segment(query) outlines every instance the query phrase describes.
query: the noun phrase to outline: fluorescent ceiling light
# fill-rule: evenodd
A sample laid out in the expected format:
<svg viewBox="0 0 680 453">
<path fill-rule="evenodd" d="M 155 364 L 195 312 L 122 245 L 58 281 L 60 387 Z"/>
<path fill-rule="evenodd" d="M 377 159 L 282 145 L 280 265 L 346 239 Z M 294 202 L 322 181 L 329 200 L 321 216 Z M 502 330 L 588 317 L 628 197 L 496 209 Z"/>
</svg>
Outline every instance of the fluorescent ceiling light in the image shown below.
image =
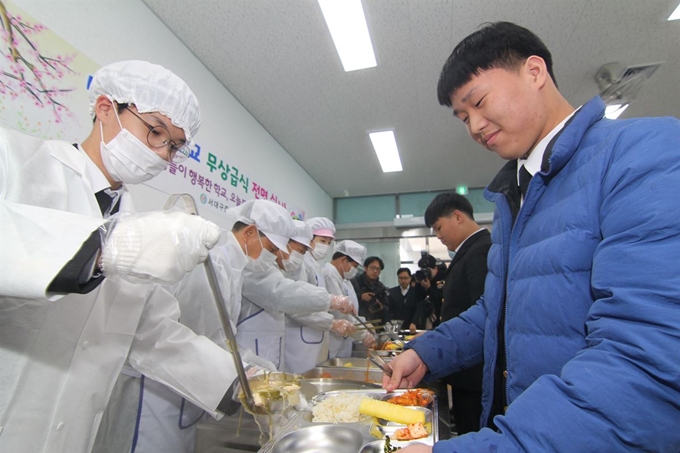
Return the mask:
<svg viewBox="0 0 680 453">
<path fill-rule="evenodd" d="M 318 0 L 320 6 L 335 45 L 346 72 L 377 66 L 364 14 L 360 0 Z"/>
<path fill-rule="evenodd" d="M 386 131 L 369 133 L 370 138 L 382 168 L 383 172 L 391 172 L 402 171 L 402 166 L 394 134 L 392 130 Z"/>
<path fill-rule="evenodd" d="M 669 21 L 674 20 L 679 20 L 680 18 L 680 3 L 668 19 Z"/>
<path fill-rule="evenodd" d="M 625 111 L 629 104 L 625 104 L 621 105 L 615 104 L 617 105 L 612 105 L 606 106 L 605 113 L 605 117 L 609 119 L 616 119 Z"/>
</svg>

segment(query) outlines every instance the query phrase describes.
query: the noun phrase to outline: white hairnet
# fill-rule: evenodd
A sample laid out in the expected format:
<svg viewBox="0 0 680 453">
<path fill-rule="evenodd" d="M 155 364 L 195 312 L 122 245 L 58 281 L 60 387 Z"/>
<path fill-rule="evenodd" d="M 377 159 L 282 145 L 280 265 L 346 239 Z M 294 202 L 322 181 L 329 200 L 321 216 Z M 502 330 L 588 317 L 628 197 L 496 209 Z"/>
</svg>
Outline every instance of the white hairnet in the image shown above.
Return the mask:
<svg viewBox="0 0 680 453">
<path fill-rule="evenodd" d="M 293 220 L 294 226 L 294 230 L 293 235 L 290 239 L 294 241 L 298 242 L 310 248 L 313 237 L 312 229 L 304 222 L 299 220 Z"/>
<path fill-rule="evenodd" d="M 349 240 L 343 240 L 345 241 L 338 242 L 335 247 L 335 251 L 343 254 L 348 256 L 358 263 L 362 265 L 365 259 L 367 251 L 365 247 L 353 241 Z"/>
<path fill-rule="evenodd" d="M 201 117 L 199 104 L 197 98 L 185 82 L 176 75 L 162 66 L 143 61 L 132 60 L 113 63 L 105 66 L 96 71 L 89 87 L 90 114 L 94 115 L 94 106 L 97 99 L 101 94 L 116 102 L 134 104 L 140 113 L 158 112 L 166 116 L 171 120 L 173 125 L 183 129 L 186 137 L 187 143 L 191 143 L 201 124 Z"/>
<path fill-rule="evenodd" d="M 307 219 L 305 223 L 310 226 L 314 235 L 328 237 L 333 238 L 336 231 L 335 225 L 333 223 L 330 219 L 323 217 L 314 217 L 314 218 Z"/>
<path fill-rule="evenodd" d="M 249 225 L 253 224 L 278 248 L 285 251 L 289 240 L 293 235 L 295 227 L 292 218 L 285 208 L 273 202 L 265 200 L 251 200 L 239 206 L 239 218 L 236 220 Z"/>
</svg>

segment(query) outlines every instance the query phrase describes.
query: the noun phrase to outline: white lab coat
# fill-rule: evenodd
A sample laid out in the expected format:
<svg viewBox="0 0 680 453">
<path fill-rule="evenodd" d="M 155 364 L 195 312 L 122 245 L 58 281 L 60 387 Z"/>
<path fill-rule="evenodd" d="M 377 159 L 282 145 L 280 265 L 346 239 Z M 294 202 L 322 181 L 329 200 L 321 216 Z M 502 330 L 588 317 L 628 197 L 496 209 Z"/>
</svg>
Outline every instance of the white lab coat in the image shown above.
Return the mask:
<svg viewBox="0 0 680 453">
<path fill-rule="evenodd" d="M 125 367 L 116 385 L 116 390 L 123 388 L 119 397 L 135 407 L 117 407 L 113 410 L 107 410 L 106 420 L 111 422 L 101 427 L 111 433 L 104 438 L 98 437 L 96 452 L 167 453 L 192 453 L 195 441 L 196 423 L 205 418 L 204 414 L 222 418 L 214 409 L 237 376 L 232 357 L 226 350 L 225 335 L 203 265 L 199 265 L 184 277 L 179 283 L 167 288 L 179 301 L 179 311 L 173 315 L 198 335 L 183 336 L 174 338 L 168 353 L 173 355 L 173 363 L 165 363 L 173 370 L 163 379 L 158 379 L 158 374 L 148 375 L 139 383 L 130 382 L 142 379 L 142 375 Z M 226 236 L 226 244 L 210 251 L 230 319 L 235 320 L 238 313 L 242 275 L 247 259 L 231 231 Z M 201 399 L 189 392 L 179 393 L 170 389 L 186 385 L 187 382 L 203 382 L 208 392 Z M 215 398 L 208 406 L 203 400 L 208 397 Z M 136 416 L 124 418 L 124 414 L 132 413 Z M 130 433 L 130 438 L 122 437 L 121 433 Z M 128 424 L 128 429 L 122 429 L 120 424 Z M 199 338 L 202 344 L 195 344 Z"/>
<path fill-rule="evenodd" d="M 140 285 L 106 280 L 89 294 L 46 295 L 46 290 L 52 280 L 103 221 L 86 169 L 88 156 L 67 142 L 40 140 L 16 131 L 0 128 L 0 241 L 2 253 L 0 264 L 0 450 L 16 452 L 89 452 L 116 378 L 130 349 L 143 311 L 175 303 L 174 299 L 165 300 L 153 285 Z M 129 194 L 124 191 L 120 203 L 120 211 L 132 210 Z M 153 353 L 140 344 L 134 352 L 139 358 Z"/>
<path fill-rule="evenodd" d="M 349 297 L 356 311 L 358 311 L 358 298 L 350 281 L 344 279 L 336 268 L 330 263 L 326 263 L 322 269 L 328 292 L 332 294 L 345 295 Z M 345 337 L 341 336 L 333 332 L 330 332 L 329 351 L 329 358 L 342 357 L 350 357 L 352 352 L 352 344 L 354 339 L 362 339 L 366 332 L 358 333 L 353 336 Z M 335 311 L 332 313 L 336 319 L 346 319 L 354 323 L 354 318 L 349 315 L 342 314 Z"/>
<path fill-rule="evenodd" d="M 276 365 L 278 370 L 284 370 L 285 326 L 284 314 L 304 314 L 328 310 L 330 306 L 330 295 L 323 289 L 301 281 L 294 281 L 285 277 L 278 266 L 273 266 L 266 271 L 255 273 L 246 268 L 244 272 L 244 277 L 241 312 L 237 326 L 238 330 L 236 337 L 240 348 L 251 350 L 260 357 L 270 361 Z"/>
<path fill-rule="evenodd" d="M 328 339 L 328 333 L 332 327 L 334 316 L 326 311 L 307 314 L 288 314 L 285 318 L 285 349 L 284 370 L 290 373 L 301 374 L 315 367 L 319 361 L 320 354 L 325 344 L 327 349 Z M 295 278 L 325 289 L 325 280 L 318 263 L 310 253 L 306 253 L 301 267 Z"/>
</svg>

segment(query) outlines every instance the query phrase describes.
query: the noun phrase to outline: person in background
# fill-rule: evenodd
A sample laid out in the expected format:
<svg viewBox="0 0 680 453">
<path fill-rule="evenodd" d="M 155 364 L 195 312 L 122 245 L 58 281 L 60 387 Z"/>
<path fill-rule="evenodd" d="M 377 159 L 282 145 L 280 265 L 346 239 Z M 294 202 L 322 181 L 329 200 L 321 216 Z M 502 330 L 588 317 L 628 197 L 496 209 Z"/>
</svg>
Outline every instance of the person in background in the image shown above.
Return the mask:
<svg viewBox="0 0 680 453">
<path fill-rule="evenodd" d="M 286 314 L 285 320 L 286 326 L 284 371 L 299 375 L 313 368 L 319 363 L 327 359 L 328 353 L 328 343 L 329 331 L 333 331 L 340 336 L 345 336 L 354 333 L 355 327 L 347 319 L 337 319 L 327 311 L 305 314 Z M 305 281 L 320 288 L 326 289 L 325 280 L 321 271 L 320 260 L 324 259 L 331 250 L 330 245 L 334 239 L 335 227 L 331 221 L 324 217 L 313 217 L 304 222 L 312 232 L 311 249 L 304 256 L 303 265 L 298 272 L 287 272 L 287 277 L 297 281 Z"/>
<path fill-rule="evenodd" d="M 411 288 L 411 283 L 412 275 L 409 268 L 399 268 L 397 272 L 398 281 L 398 285 L 389 289 L 388 293 L 391 316 L 391 320 L 399 320 L 403 322 L 405 320 L 406 312 L 406 303 L 407 297 Z M 399 329 L 408 328 L 408 326 L 401 325 Z"/>
<path fill-rule="evenodd" d="M 327 291 L 332 294 L 348 296 L 356 312 L 358 308 L 358 299 L 350 280 L 356 275 L 359 264 L 365 259 L 366 251 L 365 247 L 351 240 L 345 240 L 336 244 L 335 251 L 330 262 L 324 265 L 323 272 Z M 329 349 L 329 358 L 342 357 L 350 357 L 352 352 L 352 345 L 354 340 L 361 340 L 365 346 L 370 347 L 374 345 L 376 338 L 365 330 L 358 332 L 352 336 L 339 334 L 332 332 L 330 336 Z M 353 323 L 354 317 L 334 312 L 335 319 L 346 319 Z"/>
<path fill-rule="evenodd" d="M 484 292 L 484 284 L 487 272 L 487 255 L 492 242 L 489 231 L 475 223 L 472 204 L 464 196 L 451 192 L 437 194 L 424 213 L 425 222 L 434 232 L 439 240 L 447 247 L 452 259 L 445 276 L 445 283 L 443 287 L 443 301 L 440 320 L 444 322 L 456 317 L 475 304 Z M 450 375 L 443 379 L 451 388 L 453 414 L 458 435 L 479 431 L 482 408 L 482 363 Z"/>
<path fill-rule="evenodd" d="M 680 121 L 676 118 L 605 119 L 605 105 L 598 96 L 576 109 L 558 91 L 552 67 L 552 56 L 541 40 L 531 31 L 506 21 L 485 25 L 458 44 L 444 66 L 438 88 L 440 102 L 451 107 L 475 141 L 508 161 L 485 190 L 485 197 L 496 204 L 484 295 L 473 307 L 416 340 L 392 362 L 393 378 L 382 378 L 385 389 L 410 387 L 425 378 L 436 379 L 484 362 L 482 430 L 428 446 L 409 446 L 401 452 L 499 451 L 558 452 L 642 451 L 675 452 L 680 448 L 680 363 L 676 351 L 680 350 L 680 276 L 676 265 L 680 250 L 680 198 Z"/>
<path fill-rule="evenodd" d="M 415 284 L 411 295 L 407 298 L 405 312 L 404 326 L 408 326 L 409 330 L 413 333 L 417 330 L 430 330 L 438 324 L 441 309 L 442 293 L 441 289 L 443 281 L 436 258 L 424 252 L 418 263 L 420 270 L 414 273 Z"/>
<path fill-rule="evenodd" d="M 284 208 L 275 205 L 280 212 L 278 216 L 285 216 L 292 227 L 289 243 L 276 253 L 276 265 L 260 270 L 246 268 L 244 272 L 243 301 L 239 317 L 237 339 L 240 348 L 253 350 L 258 356 L 272 362 L 280 371 L 285 369 L 285 315 L 313 315 L 317 313 L 327 313 L 316 316 L 327 320 L 330 316 L 329 309 L 344 314 L 354 313 L 355 309 L 348 297 L 329 294 L 325 289 L 302 281 L 296 281 L 285 277 L 283 273 L 296 271 L 301 265 L 312 238 L 311 230 L 304 222 L 292 220 Z M 354 327 L 347 320 L 339 320 L 335 323 L 329 319 L 328 330 L 334 328 L 343 333 L 353 333 Z"/>
<path fill-rule="evenodd" d="M 164 374 L 164 370 L 154 364 L 168 341 L 168 334 L 183 335 L 192 333 L 169 315 L 177 310 L 177 301 L 159 285 L 177 281 L 204 259 L 219 238 L 219 228 L 210 222 L 179 212 L 153 212 L 136 215 L 126 185 L 142 183 L 161 173 L 171 161 L 186 159 L 201 122 L 199 102 L 185 82 L 164 67 L 141 61 L 123 61 L 102 67 L 94 74 L 88 93 L 94 123 L 90 134 L 80 145 L 54 140 L 41 140 L 10 129 L 0 128 L 0 247 L 2 254 L 0 277 L 0 451 L 29 452 L 90 452 L 100 420 L 127 355 L 137 371 Z M 234 376 L 221 374 L 222 388 L 225 392 Z M 147 343 L 133 342 L 137 335 L 146 335 Z"/>
<path fill-rule="evenodd" d="M 383 325 L 390 320 L 390 310 L 388 298 L 387 289 L 383 283 L 379 280 L 380 274 L 384 268 L 384 264 L 381 258 L 374 256 L 370 256 L 364 262 L 364 272 L 356 276 L 350 280 L 358 297 L 359 305 L 359 315 L 370 320 L 379 319 Z"/>
</svg>

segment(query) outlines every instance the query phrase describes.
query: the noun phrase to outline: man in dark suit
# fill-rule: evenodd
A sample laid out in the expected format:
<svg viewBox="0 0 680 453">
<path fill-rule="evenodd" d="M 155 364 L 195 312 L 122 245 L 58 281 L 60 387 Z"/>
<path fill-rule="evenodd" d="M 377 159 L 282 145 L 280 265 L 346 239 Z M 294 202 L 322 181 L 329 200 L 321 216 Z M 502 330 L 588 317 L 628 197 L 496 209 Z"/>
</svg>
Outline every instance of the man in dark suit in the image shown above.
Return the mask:
<svg viewBox="0 0 680 453">
<path fill-rule="evenodd" d="M 442 302 L 441 323 L 458 316 L 476 303 L 484 291 L 484 284 L 487 271 L 487 256 L 491 243 L 490 232 L 475 222 L 471 203 L 464 197 L 455 193 L 443 193 L 436 196 L 425 212 L 425 224 L 432 228 L 438 238 L 448 249 L 452 259 L 446 274 Z M 444 380 L 452 386 L 453 413 L 458 434 L 480 430 L 482 383 L 482 364 L 448 376 Z"/>
<path fill-rule="evenodd" d="M 409 268 L 399 268 L 397 272 L 399 286 L 398 285 L 389 289 L 388 294 L 391 312 L 391 320 L 399 320 L 404 321 L 405 317 L 406 299 L 408 294 L 411 289 L 411 284 L 412 276 Z"/>
</svg>

